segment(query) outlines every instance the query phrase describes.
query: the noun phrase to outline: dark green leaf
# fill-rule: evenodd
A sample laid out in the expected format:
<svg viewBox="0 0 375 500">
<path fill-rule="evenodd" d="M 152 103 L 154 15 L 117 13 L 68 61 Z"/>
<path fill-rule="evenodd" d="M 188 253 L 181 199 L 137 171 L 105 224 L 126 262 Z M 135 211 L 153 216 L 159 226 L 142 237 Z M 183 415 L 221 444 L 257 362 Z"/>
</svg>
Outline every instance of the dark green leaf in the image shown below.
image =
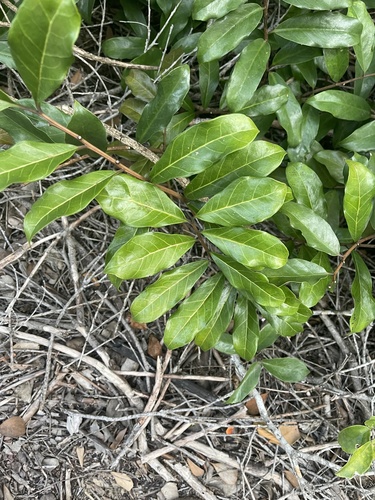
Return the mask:
<svg viewBox="0 0 375 500">
<path fill-rule="evenodd" d="M 302 259 L 293 258 L 288 260 L 284 266 L 278 269 L 265 269 L 263 272 L 271 282 L 277 285 L 281 285 L 290 282 L 300 283 L 305 282 L 314 283 L 322 278 L 326 278 L 328 274 L 326 270 L 318 264 Z"/>
<path fill-rule="evenodd" d="M 292 189 L 294 196 L 298 203 L 303 205 L 313 210 L 316 214 L 325 219 L 327 216 L 327 205 L 324 195 L 322 182 L 317 174 L 308 166 L 299 162 L 297 163 L 290 163 L 286 169 L 286 176 L 289 184 Z"/>
<path fill-rule="evenodd" d="M 335 117 L 343 120 L 364 121 L 370 118 L 371 113 L 371 109 L 368 103 L 362 97 L 339 90 L 326 90 L 311 97 L 306 101 L 309 105 L 321 111 L 327 112 L 331 114 Z"/>
<path fill-rule="evenodd" d="M 13 58 L 20 74 L 36 102 L 39 103 L 49 97 L 62 83 L 73 61 L 73 45 L 78 36 L 80 28 L 80 16 L 73 0 L 24 0 L 20 6 L 16 16 L 11 25 L 8 40 Z"/>
<path fill-rule="evenodd" d="M 128 36 L 129 37 L 116 37 L 108 39 L 103 41 L 102 46 L 102 50 L 105 56 L 115 59 L 124 59 L 129 60 L 135 58 L 144 54 L 146 42 L 145 38 Z"/>
<path fill-rule="evenodd" d="M 170 271 L 165 272 L 156 282 L 146 288 L 133 302 L 130 308 L 133 320 L 142 323 L 147 323 L 155 320 L 174 307 L 180 300 L 184 298 L 204 272 L 208 265 L 208 261 L 197 261 L 176 268 Z"/>
<path fill-rule="evenodd" d="M 46 144 L 39 142 L 21 142 L 16 144 L 7 150 L 0 152 L 0 192 L 8 186 L 14 183 L 32 182 L 46 177 L 50 174 L 62 163 L 73 155 L 76 150 L 74 146 L 62 144 Z"/>
<path fill-rule="evenodd" d="M 227 400 L 227 404 L 235 404 L 240 402 L 248 396 L 258 383 L 262 367 L 261 364 L 256 362 L 251 365 L 244 377 L 239 386 L 233 393 L 229 399 Z"/>
<path fill-rule="evenodd" d="M 356 449 L 364 444 L 370 440 L 370 430 L 367 426 L 363 425 L 352 425 L 340 431 L 338 438 L 338 442 L 341 447 L 345 452 L 350 454 L 354 453 Z"/>
<path fill-rule="evenodd" d="M 186 220 L 182 212 L 179 208 L 167 195 L 154 185 L 134 178 L 128 175 L 118 175 L 109 181 L 101 193 L 97 196 L 97 200 L 106 213 L 120 220 L 127 225 L 135 227 L 162 227 L 167 225 L 183 223 Z"/>
<path fill-rule="evenodd" d="M 229 12 L 234 10 L 246 1 L 244 0 L 195 0 L 192 15 L 193 19 L 204 21 L 208 21 L 210 19 L 218 19 L 228 14 Z"/>
<path fill-rule="evenodd" d="M 16 65 L 12 57 L 10 49 L 8 42 L 3 40 L 4 41 L 0 41 L 0 62 L 10 69 L 16 69 Z"/>
<path fill-rule="evenodd" d="M 39 141 L 45 143 L 53 142 L 47 134 L 48 130 L 46 126 L 40 127 L 35 124 L 31 116 L 23 111 L 14 107 L 8 107 L 8 109 L 3 109 L 0 113 L 0 128 L 7 131 L 12 138 L 14 142 L 28 141 L 26 142 L 35 141 Z M 65 142 L 65 136 L 63 133 L 60 142 Z"/>
<path fill-rule="evenodd" d="M 211 100 L 218 86 L 219 82 L 219 65 L 218 61 L 214 60 L 206 63 L 199 63 L 199 85 L 201 96 L 202 104 L 204 108 L 208 107 Z"/>
<path fill-rule="evenodd" d="M 185 0 L 181 2 L 168 2 L 170 10 L 165 20 L 162 15 L 160 26 L 163 30 L 159 32 L 158 43 L 162 48 L 164 48 L 175 39 L 177 34 L 181 33 L 185 27 L 189 27 L 191 22 L 191 17 L 194 0 Z"/>
<path fill-rule="evenodd" d="M 189 89 L 190 81 L 190 70 L 188 65 L 183 65 L 176 68 L 166 75 L 158 84 L 156 96 L 144 109 L 138 125 L 136 134 L 139 141 L 144 142 L 150 139 L 156 134 L 164 130 L 173 116 L 180 108 Z"/>
<path fill-rule="evenodd" d="M 279 335 L 276 331 L 274 327 L 269 323 L 268 323 L 260 330 L 259 334 L 257 352 L 259 352 L 264 349 L 271 346 L 278 339 Z"/>
<path fill-rule="evenodd" d="M 146 102 L 148 102 L 154 98 L 157 91 L 157 87 L 150 77 L 146 72 L 136 69 L 131 69 L 124 79 L 125 82 L 134 95 L 136 97 Z"/>
<path fill-rule="evenodd" d="M 350 329 L 352 333 L 359 333 L 369 325 L 375 318 L 375 301 L 372 295 L 372 279 L 368 268 L 363 260 L 358 253 L 353 252 L 352 256 L 354 261 L 356 272 L 351 291 L 354 301 L 354 309 L 350 321 Z"/>
<path fill-rule="evenodd" d="M 326 150 L 322 150 L 315 154 L 314 157 L 318 162 L 324 165 L 327 169 L 330 175 L 340 184 L 344 184 L 344 170 L 346 163 L 347 155 L 340 151 Z"/>
<path fill-rule="evenodd" d="M 75 133 L 101 150 L 106 152 L 107 146 L 107 133 L 101 121 L 92 113 L 77 102 L 76 100 L 74 103 L 74 114 L 71 119 L 68 126 L 69 130 Z M 65 141 L 76 145 L 82 145 L 79 140 L 73 138 L 67 134 Z"/>
<path fill-rule="evenodd" d="M 320 48 L 303 46 L 304 45 L 298 45 L 292 42 L 289 42 L 284 45 L 276 54 L 272 62 L 272 66 L 285 65 L 294 64 L 298 64 L 306 62 L 311 61 L 315 58 L 321 56 L 322 52 Z"/>
<path fill-rule="evenodd" d="M 193 112 L 187 111 L 189 112 L 184 112 L 173 116 L 166 129 L 164 134 L 165 140 L 165 144 L 167 145 L 187 128 L 189 124 L 195 117 Z"/>
<path fill-rule="evenodd" d="M 244 297 L 239 296 L 236 303 L 234 315 L 233 340 L 233 344 L 236 351 L 242 358 L 248 361 L 252 360 L 257 351 L 259 331 L 259 321 L 256 310 L 253 304 Z"/>
<path fill-rule="evenodd" d="M 216 350 L 223 353 L 228 355 L 232 355 L 236 354 L 236 352 L 234 348 L 233 343 L 232 335 L 228 333 L 223 333 L 215 346 L 215 350 Z"/>
<path fill-rule="evenodd" d="M 368 151 L 375 150 L 375 121 L 372 121 L 358 128 L 346 138 L 339 142 L 338 146 L 348 150 L 355 151 Z"/>
<path fill-rule="evenodd" d="M 273 32 L 286 39 L 302 45 L 325 48 L 332 48 L 349 47 L 355 45 L 359 42 L 362 29 L 362 25 L 356 20 L 337 12 L 318 12 L 305 14 L 288 19 L 280 24 Z"/>
<path fill-rule="evenodd" d="M 277 358 L 266 360 L 267 359 L 262 360 L 262 364 L 264 368 L 268 371 L 274 376 L 280 380 L 284 382 L 296 383 L 302 381 L 308 375 L 309 371 L 304 362 L 296 358 L 289 357 L 287 358 Z"/>
<path fill-rule="evenodd" d="M 208 168 L 223 156 L 244 147 L 254 139 L 258 131 L 252 120 L 241 114 L 223 116 L 195 125 L 178 136 L 167 148 L 161 159 L 157 162 L 151 173 L 151 180 L 156 183 L 162 183 L 176 177 L 191 176 Z"/>
<path fill-rule="evenodd" d="M 35 234 L 51 222 L 60 217 L 72 215 L 84 209 L 100 192 L 108 181 L 114 174 L 114 172 L 104 170 L 89 173 L 72 180 L 58 182 L 47 189 L 43 195 L 35 202 L 31 209 L 26 215 L 24 221 L 24 230 L 29 242 Z"/>
<path fill-rule="evenodd" d="M 193 237 L 177 234 L 170 234 L 155 232 L 151 232 L 134 237 L 117 251 L 105 268 L 105 273 L 115 275 L 122 279 L 131 279 L 147 277 L 155 274 L 174 265 L 179 259 L 183 255 L 192 247 L 195 242 Z"/>
<path fill-rule="evenodd" d="M 86 23 L 91 23 L 91 17 L 95 1 L 96 0 L 78 0 L 76 3 L 80 13 Z"/>
<path fill-rule="evenodd" d="M 255 224 L 269 218 L 277 212 L 283 206 L 287 192 L 287 185 L 270 178 L 243 177 L 234 181 L 221 192 L 220 192 L 208 201 L 196 215 L 199 219 L 225 226 L 248 225 Z"/>
<path fill-rule="evenodd" d="M 257 26 L 262 17 L 263 10 L 259 5 L 253 4 L 247 4 L 239 7 L 220 20 L 215 22 L 209 26 L 199 39 L 198 46 L 198 56 L 199 62 L 208 62 L 214 60 L 219 59 L 226 54 L 238 46 L 240 42 L 254 30 Z"/>
<path fill-rule="evenodd" d="M 366 473 L 370 468 L 374 457 L 374 441 L 369 441 L 356 450 L 350 458 L 347 464 L 336 473 L 337 477 L 342 477 L 350 479 L 357 475 L 362 475 Z"/>
<path fill-rule="evenodd" d="M 120 112 L 130 119 L 136 123 L 138 123 L 146 105 L 144 101 L 140 99 L 136 98 L 127 98 L 122 104 L 119 109 Z"/>
<path fill-rule="evenodd" d="M 218 273 L 205 282 L 179 306 L 178 310 L 171 316 L 167 322 L 164 335 L 164 341 L 166 346 L 172 350 L 185 345 L 192 341 L 199 332 L 207 326 L 219 302 L 224 286 L 224 276 Z"/>
<path fill-rule="evenodd" d="M 251 117 L 262 116 L 272 114 L 279 110 L 283 105 L 287 103 L 290 92 L 288 86 L 277 84 L 275 85 L 264 85 L 254 93 L 254 95 L 250 102 L 246 107 L 242 109 L 242 113 L 243 113 Z"/>
<path fill-rule="evenodd" d="M 350 6 L 352 0 L 318 0 L 312 5 L 310 0 L 283 0 L 288 4 L 293 5 L 297 7 L 305 9 L 324 10 L 328 10 L 328 11 L 336 9 L 340 9 L 345 8 Z"/>
</svg>

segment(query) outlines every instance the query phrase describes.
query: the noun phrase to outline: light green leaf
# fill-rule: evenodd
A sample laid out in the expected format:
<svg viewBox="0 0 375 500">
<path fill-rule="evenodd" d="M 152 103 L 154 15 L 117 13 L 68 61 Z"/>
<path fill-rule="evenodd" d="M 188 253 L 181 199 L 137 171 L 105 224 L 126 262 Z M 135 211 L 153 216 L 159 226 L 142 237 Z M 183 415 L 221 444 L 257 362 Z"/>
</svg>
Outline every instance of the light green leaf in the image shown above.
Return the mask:
<svg viewBox="0 0 375 500">
<path fill-rule="evenodd" d="M 50 174 L 62 163 L 73 155 L 76 150 L 76 147 L 64 144 L 49 144 L 38 142 L 19 142 L 7 150 L 0 152 L 0 192 L 13 183 L 19 183 L 30 182 L 45 178 Z"/>
<path fill-rule="evenodd" d="M 310 13 L 290 18 L 278 25 L 278 27 L 273 32 L 281 37 L 299 44 L 315 47 L 328 48 L 350 47 L 359 43 L 362 29 L 362 25 L 356 20 L 337 12 L 317 12 L 315 13 Z"/>
<path fill-rule="evenodd" d="M 140 118 L 136 133 L 137 139 L 141 142 L 145 142 L 149 140 L 158 133 L 165 129 L 175 113 L 179 110 L 188 91 L 190 86 L 190 71 L 189 66 L 185 64 L 176 68 L 169 72 L 166 76 L 162 78 L 157 87 L 156 95 L 145 107 Z"/>
<path fill-rule="evenodd" d="M 262 360 L 262 364 L 265 369 L 274 376 L 278 379 L 284 382 L 288 382 L 293 383 L 299 382 L 306 378 L 309 372 L 309 370 L 304 362 L 296 358 L 292 357 L 286 358 L 277 358 L 266 360 L 267 359 Z"/>
<path fill-rule="evenodd" d="M 234 324 L 232 336 L 233 336 L 233 344 L 236 351 L 239 356 L 248 361 L 252 360 L 257 352 L 259 332 L 259 319 L 254 305 L 244 297 L 239 296 L 236 303 L 234 315 Z"/>
<path fill-rule="evenodd" d="M 346 164 L 347 154 L 340 151 L 328 150 L 322 150 L 314 155 L 314 159 L 326 167 L 331 177 L 339 183 L 344 185 L 344 169 Z"/>
<path fill-rule="evenodd" d="M 80 16 L 76 7 L 74 0 L 24 0 L 20 6 L 10 28 L 8 39 L 13 59 L 21 76 L 33 97 L 38 104 L 50 96 L 62 83 L 73 61 L 73 45 L 78 36 L 80 28 Z"/>
<path fill-rule="evenodd" d="M 192 17 L 196 20 L 207 21 L 210 19 L 218 19 L 228 14 L 229 12 L 234 10 L 246 1 L 244 0 L 195 0 L 193 8 Z"/>
<path fill-rule="evenodd" d="M 211 256 L 232 286 L 237 289 L 247 298 L 265 307 L 269 306 L 276 307 L 282 304 L 285 299 L 285 295 L 279 287 L 269 283 L 267 277 L 263 274 L 252 271 L 239 263 L 232 258 L 224 255 L 219 255 L 212 253 Z"/>
<path fill-rule="evenodd" d="M 233 112 L 239 111 L 246 107 L 253 96 L 262 78 L 267 66 L 271 50 L 268 42 L 262 39 L 257 39 L 248 44 L 242 51 L 240 57 L 236 63 L 229 79 L 227 88 L 226 99 L 229 109 Z"/>
<path fill-rule="evenodd" d="M 216 60 L 205 63 L 199 63 L 199 85 L 201 96 L 202 104 L 204 108 L 208 107 L 211 100 L 218 86 L 219 82 L 219 62 Z"/>
<path fill-rule="evenodd" d="M 206 327 L 212 317 L 220 299 L 224 286 L 225 281 L 223 275 L 219 273 L 210 278 L 182 303 L 176 312 L 171 316 L 167 322 L 164 335 L 164 342 L 167 347 L 172 350 L 183 346 L 192 341 L 199 332 Z"/>
<path fill-rule="evenodd" d="M 226 285 L 222 292 L 217 305 L 207 325 L 201 330 L 197 334 L 194 339 L 194 342 L 204 351 L 214 348 L 216 344 L 220 339 L 222 334 L 226 331 L 233 315 L 234 303 L 236 292 L 231 286 Z"/>
<path fill-rule="evenodd" d="M 144 234 L 135 236 L 118 250 L 106 266 L 104 272 L 108 274 L 112 274 L 124 280 L 147 277 L 155 274 L 174 265 L 193 245 L 195 241 L 193 237 L 177 234 L 170 234 L 154 232 Z"/>
<path fill-rule="evenodd" d="M 241 41 L 253 31 L 257 26 L 262 17 L 263 11 L 259 5 L 250 3 L 252 4 L 241 5 L 235 10 L 231 12 L 222 19 L 211 24 L 201 36 L 198 43 L 198 56 L 199 62 L 208 62 L 214 60 L 219 59 L 237 47 Z"/>
<path fill-rule="evenodd" d="M 331 114 L 335 117 L 343 120 L 364 121 L 370 118 L 371 114 L 371 109 L 366 100 L 359 96 L 338 90 L 327 90 L 314 95 L 307 100 L 306 103 L 321 111 L 327 112 Z"/>
<path fill-rule="evenodd" d="M 167 225 L 183 223 L 186 220 L 181 210 L 167 195 L 154 185 L 134 178 L 129 175 L 124 174 L 118 175 L 111 179 L 96 199 L 106 213 L 120 220 L 127 225 L 135 227 L 162 227 Z"/>
<path fill-rule="evenodd" d="M 312 7 L 316 10 L 328 10 L 328 11 L 336 9 L 340 9 L 345 8 L 350 6 L 352 0 L 318 0 L 312 5 L 310 0 L 283 0 L 288 4 L 293 5 L 300 8 L 307 9 L 311 9 Z"/>
<path fill-rule="evenodd" d="M 344 214 L 350 234 L 355 242 L 361 237 L 369 222 L 373 208 L 372 201 L 375 195 L 375 176 L 366 166 L 359 162 L 347 160 L 347 164 L 349 168 L 349 173 L 347 182 L 345 186 L 345 191 L 343 204 L 344 210 Z"/>
<path fill-rule="evenodd" d="M 346 48 L 327 48 L 323 50 L 324 58 L 324 62 L 327 69 L 329 75 L 333 81 L 338 82 L 343 76 L 347 70 L 349 65 L 349 49 L 345 47 Z"/>
<path fill-rule="evenodd" d="M 232 257 L 240 263 L 247 267 L 269 267 L 273 269 L 279 268 L 285 265 L 288 259 L 289 252 L 285 245 L 276 237 L 263 231 L 249 229 L 237 227 L 231 228 L 219 228 L 207 229 L 201 233 L 219 248 L 223 253 Z"/>
<path fill-rule="evenodd" d="M 375 450 L 375 441 L 369 441 L 357 449 L 355 451 L 348 461 L 348 463 L 337 472 L 336 476 L 345 478 L 350 479 L 357 475 L 362 475 L 366 473 L 370 468 L 374 458 Z"/>
<path fill-rule="evenodd" d="M 374 429 L 375 427 L 375 416 L 370 417 L 368 420 L 367 419 L 364 423 L 366 427 L 367 426 L 370 429 Z"/>
<path fill-rule="evenodd" d="M 227 400 L 227 404 L 235 404 L 240 402 L 248 396 L 258 383 L 262 367 L 260 363 L 256 362 L 251 365 L 244 377 L 239 386 L 233 393 L 229 399 Z"/>
<path fill-rule="evenodd" d="M 255 92 L 250 102 L 242 111 L 245 115 L 252 117 L 269 115 L 274 113 L 280 109 L 283 105 L 287 103 L 289 95 L 289 88 L 286 86 L 277 84 L 275 85 L 264 85 Z"/>
<path fill-rule="evenodd" d="M 284 266 L 278 269 L 265 269 L 263 272 L 271 282 L 277 285 L 281 285 L 290 282 L 302 283 L 305 282 L 314 283 L 322 278 L 326 278 L 328 275 L 327 271 L 321 266 L 315 263 L 302 259 L 293 258 L 288 260 Z"/>
<path fill-rule="evenodd" d="M 287 192 L 287 185 L 270 178 L 243 177 L 234 181 L 221 192 L 220 192 L 208 201 L 197 214 L 197 218 L 210 222 L 224 226 L 249 225 L 260 222 L 269 218 L 277 212 L 283 205 Z"/>
<path fill-rule="evenodd" d="M 47 189 L 43 195 L 35 202 L 31 209 L 26 215 L 24 221 L 24 228 L 27 239 L 30 241 L 36 233 L 42 229 L 51 222 L 60 217 L 72 215 L 84 209 L 98 194 L 104 187 L 107 182 L 115 173 L 111 171 L 105 171 L 103 170 L 89 173 L 72 180 L 58 182 Z"/>
<path fill-rule="evenodd" d="M 354 301 L 354 309 L 350 321 L 350 329 L 352 333 L 359 333 L 369 325 L 375 318 L 375 301 L 372 295 L 372 279 L 368 268 L 363 260 L 358 253 L 353 252 L 352 257 L 354 261 L 356 272 L 351 291 Z"/>
<path fill-rule="evenodd" d="M 354 46 L 354 51 L 359 64 L 365 73 L 368 69 L 373 59 L 374 51 L 375 28 L 374 23 L 365 3 L 360 0 L 354 0 L 348 10 L 348 16 L 355 18 L 362 24 L 362 32 L 360 38 L 360 42 Z"/>
<path fill-rule="evenodd" d="M 208 261 L 197 261 L 176 268 L 166 272 L 154 283 L 146 288 L 133 302 L 130 309 L 133 318 L 136 322 L 145 323 L 152 322 L 174 307 L 178 302 L 184 298 L 204 272 L 208 265 Z"/>
<path fill-rule="evenodd" d="M 284 149 L 277 145 L 265 141 L 257 140 L 249 144 L 245 147 L 226 156 L 218 162 L 213 164 L 210 168 L 199 174 L 193 178 L 186 188 L 184 194 L 190 199 L 199 199 L 203 197 L 210 197 L 221 191 L 238 178 L 246 176 L 261 177 L 266 177 L 280 165 L 286 153 Z"/>
<path fill-rule="evenodd" d="M 314 283 L 306 282 L 302 282 L 299 293 L 299 297 L 302 303 L 307 307 L 311 307 L 315 306 L 318 302 L 324 295 L 328 289 L 330 284 L 332 281 L 332 271 L 328 255 L 322 252 L 318 252 L 311 262 L 320 266 L 326 270 L 328 274 L 327 276 L 322 278 Z"/>
<path fill-rule="evenodd" d="M 157 87 L 148 74 L 144 71 L 136 69 L 131 69 L 128 74 L 123 78 L 126 84 L 132 92 L 135 97 L 140 99 L 146 103 L 152 100 L 155 96 L 157 92 Z"/>
<path fill-rule="evenodd" d="M 352 425 L 340 431 L 338 438 L 338 442 L 341 447 L 345 452 L 350 454 L 354 453 L 356 449 L 364 444 L 370 440 L 370 430 L 367 426 L 363 425 Z"/>
<path fill-rule="evenodd" d="M 338 147 L 344 148 L 344 149 L 357 152 L 362 151 L 370 151 L 375 150 L 375 121 L 372 121 L 358 128 L 351 134 L 343 140 L 339 142 Z"/>
<path fill-rule="evenodd" d="M 223 353 L 228 355 L 232 355 L 236 354 L 236 352 L 234 348 L 233 343 L 232 335 L 228 333 L 223 333 L 215 346 L 215 350 L 216 350 Z"/>
<path fill-rule="evenodd" d="M 316 214 L 325 219 L 327 216 L 327 204 L 324 196 L 323 185 L 318 175 L 311 168 L 304 164 L 299 162 L 291 163 L 286 167 L 286 176 L 289 184 L 292 189 L 294 196 L 298 203 L 303 205 L 313 210 Z"/>
<path fill-rule="evenodd" d="M 210 167 L 223 156 L 244 147 L 256 137 L 258 130 L 252 120 L 241 114 L 230 114 L 232 115 L 221 116 L 211 120 L 197 124 L 179 135 L 167 148 L 161 159 L 155 165 L 151 173 L 151 180 L 156 183 L 162 183 L 176 177 L 194 175 Z"/>
<path fill-rule="evenodd" d="M 285 300 L 280 306 L 274 307 L 267 307 L 267 312 L 274 315 L 285 317 L 292 317 L 297 314 L 299 309 L 301 305 L 301 302 L 290 289 L 286 286 L 280 286 L 281 290 L 285 293 Z"/>
<path fill-rule="evenodd" d="M 330 255 L 339 255 L 340 251 L 340 243 L 330 225 L 323 219 L 316 214 L 311 209 L 293 202 L 288 202 L 281 208 L 280 212 L 288 217 L 292 227 L 301 231 L 308 245 L 315 249 L 326 253 Z"/>
<path fill-rule="evenodd" d="M 106 151 L 107 147 L 107 133 L 101 121 L 92 113 L 76 101 L 74 103 L 74 113 L 68 125 L 69 130 L 73 131 L 84 139 L 97 147 L 103 151 Z M 66 142 L 77 145 L 81 145 L 80 141 L 66 134 Z"/>
</svg>

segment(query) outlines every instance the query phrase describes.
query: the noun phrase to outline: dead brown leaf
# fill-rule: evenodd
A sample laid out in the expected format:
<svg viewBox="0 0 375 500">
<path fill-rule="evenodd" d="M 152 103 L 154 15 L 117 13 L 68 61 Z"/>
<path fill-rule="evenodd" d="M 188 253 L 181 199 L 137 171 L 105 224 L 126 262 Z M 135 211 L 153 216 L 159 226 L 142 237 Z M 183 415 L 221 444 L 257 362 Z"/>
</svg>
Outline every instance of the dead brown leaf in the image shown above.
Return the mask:
<svg viewBox="0 0 375 500">
<path fill-rule="evenodd" d="M 187 458 L 187 462 L 190 470 L 193 475 L 197 477 L 199 477 L 203 476 L 205 472 L 202 468 L 197 465 L 189 458 Z"/>
<path fill-rule="evenodd" d="M 211 464 L 213 465 L 216 471 L 224 483 L 231 485 L 235 485 L 237 483 L 238 477 L 238 469 L 231 468 L 230 466 L 224 463 L 215 463 Z"/>
<path fill-rule="evenodd" d="M 8 488 L 4 485 L 3 486 L 3 496 L 4 500 L 14 500 L 14 498 L 12 494 L 10 492 Z"/>
<path fill-rule="evenodd" d="M 134 484 L 132 480 L 127 474 L 123 473 L 115 472 L 111 472 L 111 474 L 114 478 L 118 486 L 122 488 L 126 491 L 131 491 L 134 486 Z"/>
<path fill-rule="evenodd" d="M 284 472 L 285 476 L 291 485 L 295 488 L 299 488 L 299 483 L 297 478 L 294 473 L 288 470 L 287 470 Z"/>
<path fill-rule="evenodd" d="M 301 436 L 299 430 L 298 425 L 294 424 L 285 424 L 279 426 L 279 430 L 282 435 L 287 442 L 291 445 L 295 443 Z M 280 442 L 273 433 L 264 428 L 258 427 L 257 431 L 259 435 L 265 438 L 272 444 L 280 445 Z"/>
<path fill-rule="evenodd" d="M 259 411 L 255 398 L 251 398 L 245 405 L 247 409 L 248 414 L 254 416 L 255 416 L 259 415 Z M 266 401 L 268 397 L 268 393 L 262 393 L 260 395 L 264 403 Z"/>
<path fill-rule="evenodd" d="M 151 334 L 150 335 L 148 341 L 148 349 L 147 351 L 149 355 L 150 356 L 155 359 L 159 356 L 163 355 L 162 354 L 162 347 L 160 342 L 155 335 Z"/>
<path fill-rule="evenodd" d="M 83 467 L 84 461 L 84 448 L 82 447 L 77 447 L 76 450 L 77 455 L 80 466 Z"/>
<path fill-rule="evenodd" d="M 0 435 L 7 437 L 17 438 L 24 435 L 26 432 L 26 426 L 25 422 L 21 417 L 17 416 L 12 416 L 4 421 L 0 426 Z"/>
</svg>

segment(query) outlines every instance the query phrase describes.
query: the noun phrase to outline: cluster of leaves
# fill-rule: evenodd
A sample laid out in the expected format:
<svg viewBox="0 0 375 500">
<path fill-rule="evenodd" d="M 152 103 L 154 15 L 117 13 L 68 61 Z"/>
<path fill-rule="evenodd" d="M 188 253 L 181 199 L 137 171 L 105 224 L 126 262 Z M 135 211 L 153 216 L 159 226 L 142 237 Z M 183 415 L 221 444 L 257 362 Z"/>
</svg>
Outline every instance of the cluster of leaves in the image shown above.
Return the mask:
<svg viewBox="0 0 375 500">
<path fill-rule="evenodd" d="M 0 153 L 0 187 L 47 178 L 65 160 L 88 151 L 107 159 L 115 168 L 91 172 L 71 180 L 54 183 L 34 204 L 23 221 L 28 240 L 56 218 L 79 212 L 96 199 L 103 211 L 121 222 L 108 251 L 105 272 L 117 287 L 124 280 L 161 275 L 136 298 L 130 311 L 137 322 L 152 322 L 178 305 L 166 323 L 164 342 L 172 350 L 194 341 L 203 350 L 214 348 L 252 362 L 242 383 L 228 401 L 239 402 L 257 385 L 262 367 L 288 383 L 304 379 L 308 371 L 303 361 L 293 358 L 254 360 L 257 354 L 280 337 L 301 333 L 312 309 L 330 288 L 338 270 L 333 271 L 330 257 L 352 254 L 356 274 L 351 289 L 354 305 L 349 331 L 362 332 L 375 318 L 371 274 L 356 247 L 374 236 L 375 158 L 375 127 L 369 97 L 375 85 L 374 26 L 370 13 L 373 0 L 314 0 L 284 0 L 272 11 L 267 1 L 209 0 L 115 2 L 113 15 L 128 30 L 103 42 L 103 55 L 150 67 L 124 70 L 121 83 L 133 93 L 123 103 L 119 112 L 136 123 L 136 140 L 161 153 L 155 164 L 138 151 L 118 151 L 131 165 L 131 169 L 107 153 L 107 132 L 97 117 L 76 102 L 72 116 L 45 102 L 62 83 L 72 64 L 73 45 L 80 31 L 81 17 L 90 24 L 95 0 L 27 0 L 23 0 L 9 30 L 3 30 L 0 61 L 20 74 L 33 99 L 15 100 L 0 90 L 0 127 L 10 135 L 11 147 Z M 202 257 L 181 265 L 180 260 L 196 244 Z"/>
</svg>

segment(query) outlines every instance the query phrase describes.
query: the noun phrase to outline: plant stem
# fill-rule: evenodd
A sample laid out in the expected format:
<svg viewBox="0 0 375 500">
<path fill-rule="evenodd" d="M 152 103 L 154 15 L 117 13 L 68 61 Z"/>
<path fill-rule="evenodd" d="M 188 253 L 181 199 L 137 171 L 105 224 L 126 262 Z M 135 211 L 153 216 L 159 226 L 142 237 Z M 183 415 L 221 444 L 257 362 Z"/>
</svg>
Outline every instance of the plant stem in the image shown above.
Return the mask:
<svg viewBox="0 0 375 500">
<path fill-rule="evenodd" d="M 335 270 L 332 278 L 332 282 L 335 283 L 337 278 L 337 276 L 340 270 L 343 266 L 345 264 L 346 260 L 355 249 L 362 244 L 367 241 L 375 238 L 375 234 L 372 234 L 372 235 L 362 238 L 352 245 L 344 254 L 340 263 Z"/>
</svg>

